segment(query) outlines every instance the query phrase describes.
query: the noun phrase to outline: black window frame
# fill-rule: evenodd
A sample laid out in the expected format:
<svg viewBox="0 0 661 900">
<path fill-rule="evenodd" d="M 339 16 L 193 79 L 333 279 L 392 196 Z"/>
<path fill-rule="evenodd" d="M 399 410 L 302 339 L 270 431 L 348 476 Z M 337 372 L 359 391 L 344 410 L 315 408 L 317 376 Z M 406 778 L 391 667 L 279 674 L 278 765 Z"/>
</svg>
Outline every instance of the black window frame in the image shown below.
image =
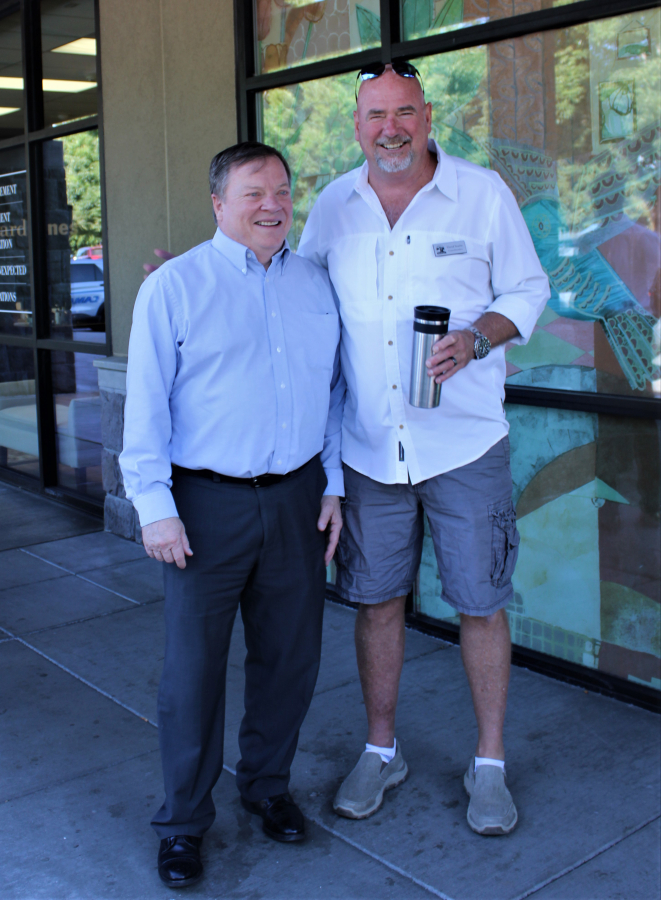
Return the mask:
<svg viewBox="0 0 661 900">
<path fill-rule="evenodd" d="M 356 71 L 370 63 L 410 59 L 518 38 L 531 34 L 585 24 L 589 22 L 659 7 L 659 0 L 587 0 L 465 27 L 442 34 L 401 41 L 400 0 L 380 0 L 381 32 L 381 47 L 288 67 L 264 74 L 255 74 L 255 45 L 252 0 L 234 0 L 236 71 L 237 132 L 239 140 L 258 140 L 258 95 L 264 90 Z M 623 395 L 505 385 L 506 403 L 554 408 L 630 418 L 661 419 L 661 399 Z M 620 677 L 592 669 L 524 647 L 512 645 L 512 660 L 516 664 L 607 695 L 659 712 L 661 708 L 660 692 L 651 687 L 635 684 Z M 459 642 L 459 628 L 451 623 L 438 621 L 414 611 L 411 596 L 407 600 L 407 625 L 454 643 Z M 356 608 L 357 604 L 345 601 L 328 585 L 327 595 L 337 602 Z"/>
<path fill-rule="evenodd" d="M 0 141 L 0 150 L 24 146 L 26 169 L 27 199 L 29 213 L 28 246 L 29 269 L 31 274 L 32 334 L 23 336 L 0 334 L 0 344 L 32 349 L 34 358 L 39 449 L 39 480 L 5 467 L 0 468 L 0 478 L 25 488 L 61 497 L 71 504 L 98 514 L 103 508 L 103 502 L 85 497 L 58 483 L 55 419 L 51 370 L 51 351 L 62 351 L 107 356 L 112 356 L 110 293 L 108 268 L 104 261 L 103 272 L 106 339 L 104 343 L 52 338 L 49 312 L 46 261 L 46 212 L 43 191 L 43 143 L 62 137 L 92 130 L 98 131 L 102 230 L 102 245 L 107 259 L 106 205 L 102 102 L 102 82 L 99 25 L 99 0 L 94 0 L 95 17 L 97 114 L 60 125 L 44 126 L 40 0 L 19 0 L 5 10 L 6 14 L 20 12 L 22 44 L 24 90 L 24 134 Z"/>
</svg>

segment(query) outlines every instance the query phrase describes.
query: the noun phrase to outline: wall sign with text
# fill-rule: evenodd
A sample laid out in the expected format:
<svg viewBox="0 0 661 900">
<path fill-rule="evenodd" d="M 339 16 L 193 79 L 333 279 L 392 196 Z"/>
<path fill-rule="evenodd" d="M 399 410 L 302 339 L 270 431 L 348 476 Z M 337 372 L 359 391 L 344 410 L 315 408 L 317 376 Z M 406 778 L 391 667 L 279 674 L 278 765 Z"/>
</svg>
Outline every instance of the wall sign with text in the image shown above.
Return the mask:
<svg viewBox="0 0 661 900">
<path fill-rule="evenodd" d="M 31 317 L 31 305 L 30 282 L 28 266 L 26 174 L 24 170 L 0 175 L 0 316 L 13 315 L 25 320 L 26 315 Z"/>
</svg>

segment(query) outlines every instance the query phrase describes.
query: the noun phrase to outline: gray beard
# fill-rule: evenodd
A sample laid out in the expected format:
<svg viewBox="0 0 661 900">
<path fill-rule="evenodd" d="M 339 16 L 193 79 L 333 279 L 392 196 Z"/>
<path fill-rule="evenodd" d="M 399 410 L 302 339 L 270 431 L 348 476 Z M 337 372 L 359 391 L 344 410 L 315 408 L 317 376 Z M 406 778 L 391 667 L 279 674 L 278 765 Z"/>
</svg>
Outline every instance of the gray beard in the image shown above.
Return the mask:
<svg viewBox="0 0 661 900">
<path fill-rule="evenodd" d="M 402 172 L 411 166 L 414 154 L 410 146 L 408 153 L 405 158 L 395 159 L 390 159 L 382 157 L 377 149 L 375 155 L 375 159 L 378 167 L 384 172 L 391 173 Z"/>
</svg>

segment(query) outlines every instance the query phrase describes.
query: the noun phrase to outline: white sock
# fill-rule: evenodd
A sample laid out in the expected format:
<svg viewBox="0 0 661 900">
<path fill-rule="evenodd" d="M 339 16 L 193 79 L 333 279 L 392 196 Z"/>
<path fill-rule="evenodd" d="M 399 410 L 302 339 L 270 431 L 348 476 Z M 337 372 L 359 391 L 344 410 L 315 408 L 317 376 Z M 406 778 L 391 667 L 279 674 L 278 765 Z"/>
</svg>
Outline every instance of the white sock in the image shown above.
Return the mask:
<svg viewBox="0 0 661 900">
<path fill-rule="evenodd" d="M 383 762 L 388 763 L 394 758 L 396 751 L 396 739 L 394 739 L 394 743 L 392 748 L 380 747 L 366 743 L 366 752 L 370 752 L 379 754 Z"/>
<path fill-rule="evenodd" d="M 496 759 L 475 757 L 475 770 L 481 765 L 490 765 L 499 767 L 503 770 L 505 769 L 505 765 L 504 761 Z"/>
</svg>

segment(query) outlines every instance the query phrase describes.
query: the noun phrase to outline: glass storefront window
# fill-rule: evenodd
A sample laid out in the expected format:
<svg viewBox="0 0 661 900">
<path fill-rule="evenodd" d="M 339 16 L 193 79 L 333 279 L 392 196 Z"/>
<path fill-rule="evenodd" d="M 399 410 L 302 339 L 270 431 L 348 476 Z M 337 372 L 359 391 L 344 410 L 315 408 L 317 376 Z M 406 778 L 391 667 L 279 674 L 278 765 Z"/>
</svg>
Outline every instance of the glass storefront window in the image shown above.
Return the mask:
<svg viewBox="0 0 661 900">
<path fill-rule="evenodd" d="M 34 351 L 30 348 L 17 347 L 0 344 L 0 466 L 37 478 L 39 474 L 39 455 L 34 358 Z"/>
<path fill-rule="evenodd" d="M 352 0 L 327 0 L 311 3 L 306 0 L 253 0 L 257 72 L 262 73 L 284 68 L 289 66 L 375 47 L 380 45 L 380 16 L 378 0 L 362 0 L 361 4 Z"/>
<path fill-rule="evenodd" d="M 410 40 L 428 35 L 441 34 L 446 32 L 489 22 L 508 17 L 522 15 L 573 2 L 576 0 L 510 0 L 506 3 L 501 0 L 400 0 L 401 27 L 403 40 Z M 647 46 L 643 37 L 635 36 L 633 40 L 641 53 Z"/>
<path fill-rule="evenodd" d="M 41 0 L 41 35 L 45 125 L 54 125 L 97 114 L 96 31 L 93 0 Z"/>
<path fill-rule="evenodd" d="M 97 371 L 94 367 L 94 360 L 103 358 L 85 353 L 53 352 L 51 356 L 56 432 L 58 483 L 88 497 L 102 500 L 104 495 L 101 471 L 102 440 L 101 435 L 101 410 Z"/>
<path fill-rule="evenodd" d="M 289 239 L 292 246 L 297 247 L 310 210 L 323 188 L 332 180 L 361 164 L 365 160 L 359 145 L 354 139 L 353 112 L 355 108 L 355 72 L 267 91 L 260 95 L 260 114 L 262 139 L 267 143 L 278 148 L 288 160 L 292 173 L 292 190 L 294 205 L 294 219 Z"/>
<path fill-rule="evenodd" d="M 654 10 L 429 57 L 417 61 L 433 111 L 433 135 L 447 152 L 496 170 L 514 192 L 552 287 L 552 296 L 528 345 L 507 347 L 508 384 L 661 398 L 661 43 L 661 12 Z M 285 153 L 294 173 L 295 220 L 291 238 L 296 246 L 308 213 L 322 188 L 332 179 L 363 161 L 353 137 L 353 76 L 345 75 L 267 91 L 261 97 L 262 137 Z"/>
<path fill-rule="evenodd" d="M 23 100 L 23 77 L 20 14 L 13 5 L 9 14 L 0 12 L 0 141 L 23 134 L 24 129 Z"/>
<path fill-rule="evenodd" d="M 661 461 L 660 434 L 657 422 L 510 404 L 506 408 L 510 429 L 514 499 L 521 538 L 519 557 L 513 580 L 515 596 L 507 608 L 513 643 L 661 690 L 661 533 L 659 511 L 661 504 Z M 455 611 L 441 600 L 441 584 L 428 528 L 414 600 L 417 611 L 435 619 L 458 622 Z"/>
<path fill-rule="evenodd" d="M 0 151 L 0 334 L 21 335 L 29 334 L 32 329 L 32 306 L 30 286 L 28 244 L 28 214 L 24 147 L 20 146 Z"/>
<path fill-rule="evenodd" d="M 53 336 L 100 342 L 105 342 L 105 312 L 103 270 L 98 132 L 94 130 L 64 137 L 44 143 L 43 148 L 46 217 L 48 290 L 51 330 Z"/>
</svg>

